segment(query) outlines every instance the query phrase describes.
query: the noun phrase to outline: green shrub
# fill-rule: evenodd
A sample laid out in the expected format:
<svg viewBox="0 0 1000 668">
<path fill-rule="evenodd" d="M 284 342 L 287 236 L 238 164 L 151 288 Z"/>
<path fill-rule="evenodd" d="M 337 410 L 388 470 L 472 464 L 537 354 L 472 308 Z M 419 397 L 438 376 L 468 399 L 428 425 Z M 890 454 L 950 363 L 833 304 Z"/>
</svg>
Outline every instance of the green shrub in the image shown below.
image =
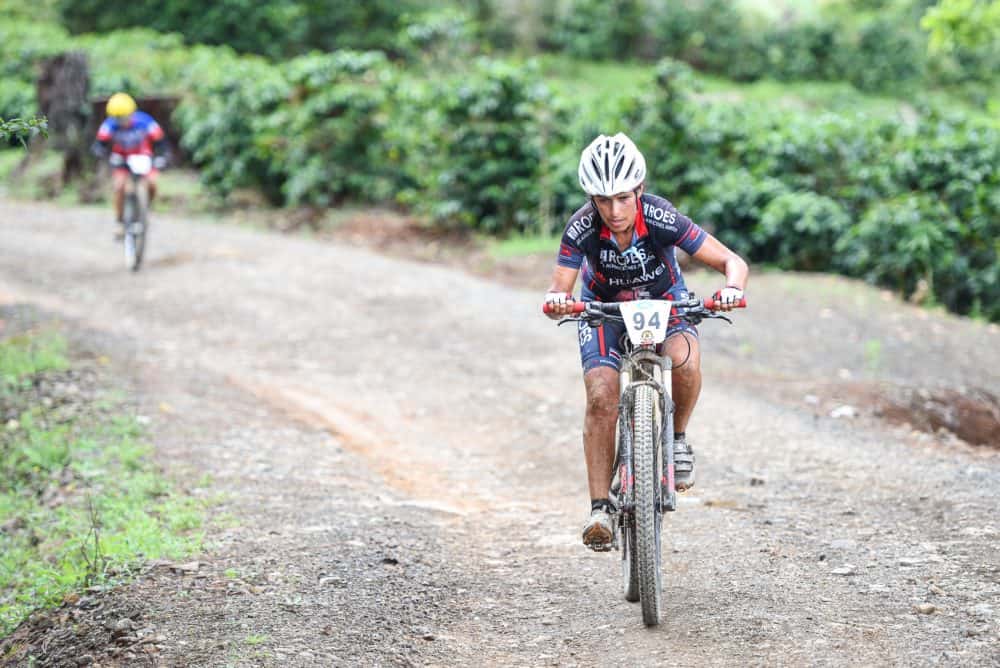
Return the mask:
<svg viewBox="0 0 1000 668">
<path fill-rule="evenodd" d="M 841 262 L 852 274 L 861 276 L 873 282 L 890 286 L 905 297 L 910 296 L 922 281 L 933 290 L 937 268 L 954 262 L 956 254 L 952 239 L 961 233 L 962 226 L 936 198 L 928 194 L 910 193 L 891 200 L 879 202 L 868 210 L 858 225 L 838 243 L 836 249 L 842 258 Z"/>
<path fill-rule="evenodd" d="M 189 72 L 193 88 L 176 109 L 174 119 L 183 130 L 181 145 L 200 169 L 202 182 L 212 191 L 224 197 L 238 187 L 258 187 L 271 201 L 281 202 L 283 180 L 268 160 L 266 148 L 270 137 L 260 137 L 261 120 L 276 109 L 289 95 L 289 88 L 279 69 L 257 58 L 226 59 L 221 68 L 218 60 L 206 59 L 195 62 Z"/>
<path fill-rule="evenodd" d="M 67 49 L 70 41 L 68 36 L 62 28 L 55 24 L 34 21 L 14 19 L 0 19 L 0 78 L 13 78 L 33 84 L 39 74 L 39 65 L 44 58 L 55 55 Z"/>
<path fill-rule="evenodd" d="M 912 87 L 924 74 L 926 49 L 915 30 L 901 30 L 896 22 L 889 18 L 877 18 L 861 27 L 855 39 L 845 44 L 838 54 L 841 76 L 849 80 L 859 89 L 865 91 L 878 91 Z"/>
<path fill-rule="evenodd" d="M 38 112 L 34 87 L 30 84 L 17 79 L 10 78 L 8 79 L 0 78 L 0 118 L 7 119 L 32 117 Z"/>
<path fill-rule="evenodd" d="M 427 12 L 407 19 L 395 40 L 396 50 L 410 61 L 428 67 L 453 68 L 456 62 L 461 62 L 476 55 L 478 51 L 479 27 L 468 13 L 458 9 L 448 8 Z"/>
<path fill-rule="evenodd" d="M 384 53 L 339 51 L 331 54 L 304 56 L 289 62 L 284 68 L 286 82 L 291 89 L 291 97 L 261 121 L 259 141 L 269 164 L 284 176 L 282 189 L 287 203 L 326 207 L 346 199 L 385 200 L 392 196 L 394 184 L 398 182 L 390 172 L 390 162 L 385 159 L 384 132 L 390 120 L 393 77 Z"/>
<path fill-rule="evenodd" d="M 640 0 L 571 0 L 557 16 L 550 40 L 555 47 L 575 57 L 599 60 L 611 59 L 620 60 L 638 56 L 640 52 L 644 9 Z"/>
<path fill-rule="evenodd" d="M 544 197 L 539 185 L 544 181 L 545 156 L 551 145 L 563 145 L 557 136 L 562 122 L 543 123 L 543 110 L 550 108 L 550 95 L 540 82 L 536 67 L 483 59 L 459 82 L 445 82 L 438 91 L 442 125 L 437 139 L 441 164 L 433 172 L 436 177 L 428 192 L 434 217 L 440 221 L 493 233 L 529 230 L 538 225 Z"/>
<path fill-rule="evenodd" d="M 654 14 L 654 31 L 658 55 L 670 57 L 685 61 L 697 69 L 724 74 L 738 80 L 748 81 L 761 77 L 764 68 L 766 48 L 759 36 L 760 31 L 753 17 L 741 12 L 736 4 L 725 0 L 678 0 L 665 3 Z"/>
<path fill-rule="evenodd" d="M 735 251 L 755 261 L 762 259 L 773 260 L 776 254 L 771 252 L 766 258 L 758 257 L 758 245 L 762 243 L 767 251 L 767 238 L 761 238 L 757 231 L 768 205 L 777 198 L 788 193 L 787 189 L 779 180 L 767 177 L 757 178 L 744 169 L 737 168 L 722 174 L 707 185 L 702 195 L 704 204 L 691 211 L 692 217 L 711 228 L 717 237 Z"/>
<path fill-rule="evenodd" d="M 781 193 L 771 200 L 763 210 L 759 224 L 752 234 L 755 251 L 754 259 L 775 263 L 779 268 L 812 271 L 824 271 L 834 269 L 836 265 L 833 250 L 834 244 L 849 228 L 851 221 L 849 216 L 836 201 L 809 191 Z"/>
<path fill-rule="evenodd" d="M 189 68 L 203 56 L 200 52 L 203 48 L 187 48 L 179 34 L 162 34 L 146 28 L 135 28 L 98 35 L 85 35 L 74 39 L 74 45 L 87 54 L 91 73 L 91 95 L 96 96 L 108 96 L 118 91 L 125 90 L 136 96 L 152 96 L 184 93 L 188 88 L 185 80 Z M 220 49 L 212 49 L 210 57 L 218 59 L 225 53 Z"/>
<path fill-rule="evenodd" d="M 828 21 L 787 24 L 768 31 L 765 36 L 766 50 L 766 71 L 762 69 L 761 73 L 783 80 L 831 80 L 840 78 L 834 58 L 837 52 L 843 48 L 841 27 Z"/>
</svg>

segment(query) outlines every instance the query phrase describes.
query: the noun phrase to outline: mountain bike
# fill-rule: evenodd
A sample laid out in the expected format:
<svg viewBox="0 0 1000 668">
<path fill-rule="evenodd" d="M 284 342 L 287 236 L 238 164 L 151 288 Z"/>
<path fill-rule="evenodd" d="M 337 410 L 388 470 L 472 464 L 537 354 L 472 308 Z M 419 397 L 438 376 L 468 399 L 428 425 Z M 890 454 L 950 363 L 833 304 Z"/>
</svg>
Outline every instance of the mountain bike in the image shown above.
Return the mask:
<svg viewBox="0 0 1000 668">
<path fill-rule="evenodd" d="M 141 265 L 146 245 L 146 238 L 148 227 L 149 187 L 146 177 L 153 168 L 153 159 L 149 155 L 135 154 L 124 157 L 117 154 L 111 154 L 110 163 L 113 167 L 124 167 L 130 172 L 126 187 L 123 211 L 123 239 L 126 264 L 133 272 L 138 271 Z"/>
<path fill-rule="evenodd" d="M 619 549 L 622 554 L 622 581 L 626 601 L 640 602 L 644 624 L 651 626 L 659 624 L 662 617 L 661 528 L 664 513 L 676 511 L 677 501 L 674 477 L 673 404 L 670 396 L 672 360 L 660 354 L 660 344 L 664 342 L 671 319 L 679 318 L 696 325 L 704 319 L 730 319 L 716 311 L 717 305 L 713 299 L 692 298 L 675 301 L 641 299 L 628 302 L 575 302 L 572 315 L 562 318 L 558 324 L 581 321 L 595 328 L 607 320 L 624 322 L 626 330 L 622 337 L 622 362 L 620 374 L 620 398 L 616 445 L 615 475 L 609 495 L 616 506 L 614 541 L 609 549 Z M 745 299 L 738 306 L 745 307 Z"/>
</svg>

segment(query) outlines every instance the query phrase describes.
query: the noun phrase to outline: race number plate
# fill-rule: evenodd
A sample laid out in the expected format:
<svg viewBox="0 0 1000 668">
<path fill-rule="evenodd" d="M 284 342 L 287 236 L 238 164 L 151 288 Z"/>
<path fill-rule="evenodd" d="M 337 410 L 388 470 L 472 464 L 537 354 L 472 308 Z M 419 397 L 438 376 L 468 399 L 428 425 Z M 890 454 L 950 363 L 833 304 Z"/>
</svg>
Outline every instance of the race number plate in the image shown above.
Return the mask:
<svg viewBox="0 0 1000 668">
<path fill-rule="evenodd" d="M 621 303 L 620 309 L 631 341 L 634 345 L 651 344 L 657 344 L 663 341 L 666 337 L 670 313 L 670 302 L 661 300 L 636 300 L 636 301 Z"/>
<path fill-rule="evenodd" d="M 143 175 L 148 174 L 152 168 L 152 159 L 150 156 L 141 154 L 135 154 L 127 156 L 127 163 L 130 169 L 134 174 Z"/>
</svg>

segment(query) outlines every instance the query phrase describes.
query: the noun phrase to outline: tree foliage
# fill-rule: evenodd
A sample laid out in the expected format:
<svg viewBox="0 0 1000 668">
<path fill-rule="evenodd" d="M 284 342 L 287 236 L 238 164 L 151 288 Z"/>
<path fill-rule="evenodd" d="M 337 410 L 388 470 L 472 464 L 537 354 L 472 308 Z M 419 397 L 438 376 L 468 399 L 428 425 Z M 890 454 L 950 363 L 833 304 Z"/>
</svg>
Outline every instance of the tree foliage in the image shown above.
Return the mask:
<svg viewBox="0 0 1000 668">
<path fill-rule="evenodd" d="M 1000 39 L 1000 0 L 940 0 L 940 2 L 927 10 L 921 21 L 921 27 L 930 33 L 930 47 L 935 50 L 953 52 L 959 49 L 974 49 L 990 45 Z"/>
<path fill-rule="evenodd" d="M 240 52 L 259 54 L 274 58 L 292 56 L 313 50 L 387 48 L 391 45 L 405 15 L 419 8 L 418 0 L 370 0 L 366 2 L 329 2 L 325 0 L 289 0 L 285 2 L 258 2 L 254 0 L 218 0 L 208 3 L 197 0 L 174 0 L 157 3 L 132 2 L 128 0 L 58 0 L 63 23 L 74 33 L 103 32 L 135 27 L 178 33 L 190 44 L 228 45 Z"/>
<path fill-rule="evenodd" d="M 25 147 L 27 140 L 36 135 L 46 135 L 47 131 L 47 121 L 43 118 L 23 119 L 15 118 L 7 120 L 0 118 L 0 142 L 17 142 Z"/>
</svg>

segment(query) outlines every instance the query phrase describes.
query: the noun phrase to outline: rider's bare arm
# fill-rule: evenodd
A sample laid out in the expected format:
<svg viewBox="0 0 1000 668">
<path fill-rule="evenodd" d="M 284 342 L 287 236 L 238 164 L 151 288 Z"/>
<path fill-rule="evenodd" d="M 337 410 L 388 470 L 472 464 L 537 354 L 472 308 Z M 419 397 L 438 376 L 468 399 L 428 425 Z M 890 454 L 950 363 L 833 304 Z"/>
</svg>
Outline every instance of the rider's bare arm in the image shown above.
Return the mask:
<svg viewBox="0 0 1000 668">
<path fill-rule="evenodd" d="M 546 303 L 552 304 L 551 309 L 548 314 L 550 318 L 557 319 L 570 313 L 571 306 L 567 303 L 561 303 L 553 298 L 553 295 L 566 294 L 572 294 L 579 271 L 579 269 L 560 266 L 556 266 L 553 272 L 552 280 L 548 289 L 546 296 Z"/>
<path fill-rule="evenodd" d="M 746 288 L 749 270 L 746 262 L 738 255 L 709 233 L 699 250 L 694 253 L 693 257 L 702 263 L 725 275 L 727 287 L 737 288 L 742 291 Z"/>
</svg>

